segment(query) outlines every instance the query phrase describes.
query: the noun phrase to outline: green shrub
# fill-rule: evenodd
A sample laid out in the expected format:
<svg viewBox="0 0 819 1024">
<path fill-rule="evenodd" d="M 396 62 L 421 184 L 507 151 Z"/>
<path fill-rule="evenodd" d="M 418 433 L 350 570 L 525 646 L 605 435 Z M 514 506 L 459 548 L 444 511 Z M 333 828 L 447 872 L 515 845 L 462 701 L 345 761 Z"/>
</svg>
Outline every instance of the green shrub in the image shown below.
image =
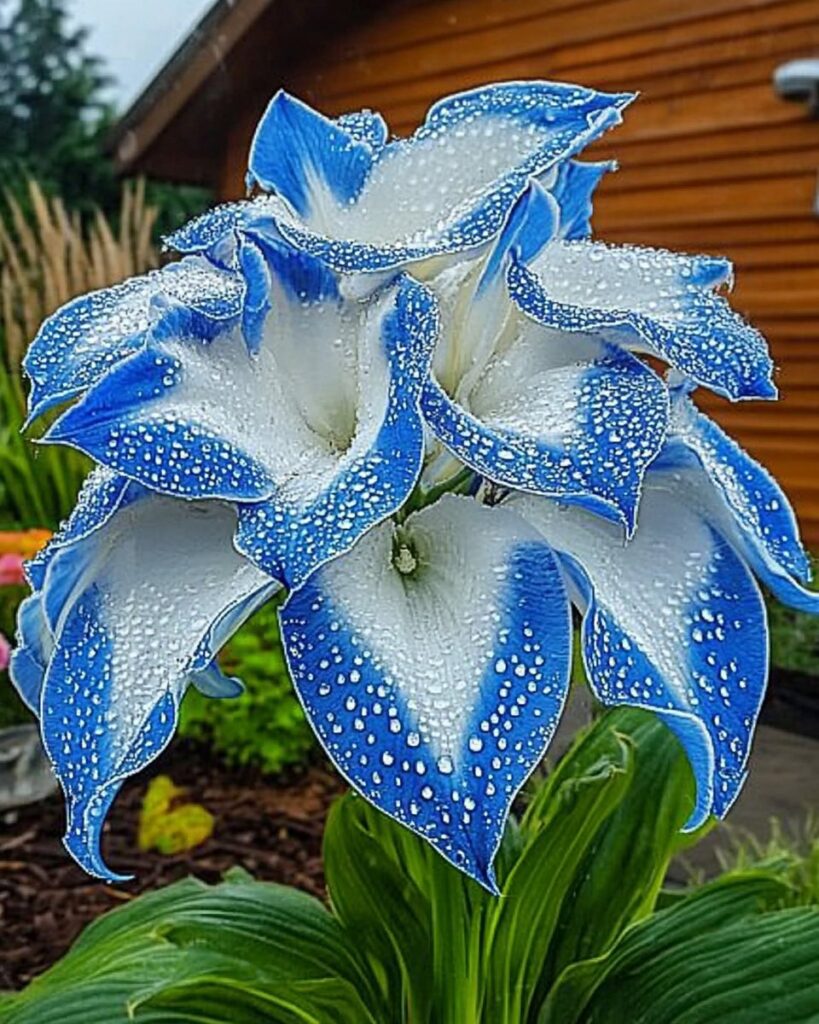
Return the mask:
<svg viewBox="0 0 819 1024">
<path fill-rule="evenodd" d="M 21 433 L 25 416 L 22 384 L 19 377 L 0 368 L 0 529 L 43 528 L 54 530 L 70 513 L 82 482 L 90 467 L 90 462 L 81 453 L 59 446 L 38 446 Z"/>
<path fill-rule="evenodd" d="M 729 842 L 716 850 L 716 854 L 723 871 L 735 871 L 761 868 L 774 869 L 787 880 L 793 892 L 795 901 L 804 905 L 819 905 L 819 820 L 811 812 L 797 829 L 789 828 L 776 818 L 771 819 L 769 836 L 763 840 L 746 830 L 739 830 L 724 826 Z"/>
<path fill-rule="evenodd" d="M 215 887 L 191 879 L 139 898 L 88 927 L 66 957 L 19 995 L 0 1002 L 1 1024 L 193 1024 L 627 1024 L 808 1024 L 819 1019 L 819 905 L 806 904 L 777 865 L 732 871 L 710 883 L 663 898 L 660 888 L 671 857 L 680 846 L 679 828 L 691 810 L 693 781 L 682 751 L 661 722 L 641 711 L 610 711 L 590 728 L 535 793 L 522 819 L 507 828 L 497 865 L 502 896 L 492 896 L 447 864 L 430 846 L 350 794 L 332 809 L 325 836 L 325 862 L 331 909 L 305 894 L 233 872 Z"/>
<path fill-rule="evenodd" d="M 0 674 L 0 729 L 32 721 L 32 715 L 20 699 L 9 678 L 7 672 L 3 670 Z"/>
<path fill-rule="evenodd" d="M 180 734 L 210 745 L 230 766 L 255 766 L 266 772 L 276 773 L 289 766 L 302 763 L 314 747 L 313 735 L 294 692 L 287 671 L 279 635 L 276 602 L 270 602 L 259 610 L 227 644 L 219 658 L 223 670 L 242 680 L 246 688 L 244 695 L 234 699 L 216 700 L 203 696 L 191 688 L 182 704 Z"/>
</svg>

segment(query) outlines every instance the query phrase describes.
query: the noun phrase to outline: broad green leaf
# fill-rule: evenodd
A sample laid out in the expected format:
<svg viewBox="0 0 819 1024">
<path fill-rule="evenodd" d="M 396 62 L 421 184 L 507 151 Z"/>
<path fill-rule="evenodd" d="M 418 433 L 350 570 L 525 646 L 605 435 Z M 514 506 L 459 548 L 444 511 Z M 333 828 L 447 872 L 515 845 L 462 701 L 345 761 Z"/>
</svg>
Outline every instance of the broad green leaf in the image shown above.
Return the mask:
<svg viewBox="0 0 819 1024">
<path fill-rule="evenodd" d="M 753 934 L 768 914 L 775 913 L 789 899 L 788 886 L 765 872 L 749 872 L 717 880 L 670 907 L 632 926 L 609 952 L 597 958 L 570 965 L 562 972 L 538 1018 L 538 1024 L 615 1024 L 626 1020 L 631 1024 L 680 1024 L 682 1018 L 653 1016 L 653 1003 L 649 1002 L 646 1016 L 638 1017 L 631 1011 L 646 1001 L 633 990 L 629 1001 L 620 993 L 630 986 L 665 998 L 675 972 L 684 977 L 689 1003 L 700 993 L 704 975 L 699 971 L 708 971 L 717 951 L 729 961 L 736 960 L 736 969 L 740 974 L 748 965 L 736 951 L 734 930 L 741 935 Z M 691 1020 L 716 1021 L 723 1018 L 696 1017 Z M 609 1005 L 619 1007 L 620 1017 L 608 1010 Z"/>
<path fill-rule="evenodd" d="M 101 948 L 115 948 L 122 937 L 133 938 L 137 932 L 146 932 L 176 946 L 196 945 L 229 956 L 246 956 L 258 961 L 270 974 L 291 977 L 318 977 L 355 972 L 356 962 L 342 927 L 318 900 L 293 888 L 230 877 L 217 886 L 208 886 L 191 878 L 148 895 L 106 915 L 87 928 L 69 954 L 69 958 L 89 957 L 99 964 Z M 57 971 L 72 967 L 67 958 L 52 970 Z"/>
<path fill-rule="evenodd" d="M 423 851 L 412 849 L 421 839 L 392 835 L 400 828 L 354 795 L 349 794 L 332 805 L 326 827 L 323 847 L 327 886 L 334 911 L 376 972 L 381 976 L 388 1020 L 403 1021 L 403 1007 L 410 1005 L 420 1021 L 426 1020 L 431 1010 L 433 993 L 432 936 L 431 910 L 427 896 L 413 879 L 409 859 L 423 856 Z"/>
<path fill-rule="evenodd" d="M 12 1024 L 47 1024 L 51 1020 L 73 1024 L 75 1008 L 77 1024 L 107 1024 L 128 1019 L 128 1008 L 142 1003 L 175 986 L 210 975 L 264 985 L 266 990 L 278 992 L 302 982 L 330 982 L 360 993 L 363 1000 L 371 998 L 375 983 L 356 956 L 354 944 L 340 923 L 317 900 L 292 888 L 234 878 L 212 887 L 189 879 L 140 899 L 101 918 L 86 930 L 67 956 L 0 1010 Z"/>
<path fill-rule="evenodd" d="M 100 965 L 94 970 L 93 960 L 72 964 L 72 970 L 64 968 L 57 977 L 49 972 L 37 979 L 18 996 L 0 1005 L 0 1021 L 4 1024 L 125 1024 L 133 1019 L 132 1009 L 135 1003 L 148 998 L 167 984 L 176 984 L 188 977 L 196 978 L 218 970 L 229 973 L 238 981 L 252 982 L 253 972 L 236 962 L 193 951 L 185 952 L 141 936 L 133 943 L 122 937 L 115 947 L 100 947 Z"/>
<path fill-rule="evenodd" d="M 633 1024 L 729 1024 L 808 1024 L 819 1020 L 819 907 L 776 911 L 752 920 L 728 923 L 708 935 L 696 937 L 664 951 L 647 956 L 639 966 L 631 965 L 611 976 L 589 1005 L 590 1019 L 603 1024 L 619 1024 L 627 1012 Z"/>
<path fill-rule="evenodd" d="M 626 927 L 652 911 L 670 861 L 680 843 L 680 832 L 693 807 L 694 782 L 684 751 L 672 733 L 654 715 L 638 710 L 622 709 L 609 713 L 597 729 L 612 729 L 627 740 L 633 752 L 629 767 L 629 784 L 619 805 L 607 816 L 589 845 L 563 896 L 561 908 L 544 974 L 553 979 L 571 962 L 588 959 L 605 951 Z"/>
<path fill-rule="evenodd" d="M 585 733 L 537 790 L 519 827 L 510 822 L 497 865 L 503 895 L 495 899 L 444 861 L 427 843 L 353 795 L 333 806 L 325 835 L 325 865 L 333 909 L 298 891 L 256 881 L 239 870 L 215 887 L 189 879 L 134 901 L 90 925 L 65 958 L 18 996 L 0 1000 L 1 1024 L 333 1024 L 819 1024 L 819 909 L 811 903 L 815 887 L 796 891 L 795 855 L 727 876 L 658 904 L 659 887 L 693 800 L 693 781 L 680 747 L 660 723 L 643 712 L 623 709 L 607 713 Z"/>
<path fill-rule="evenodd" d="M 348 936 L 341 925 L 318 900 L 296 889 L 267 883 L 227 882 L 204 892 L 193 908 L 167 916 L 156 927 L 156 933 L 175 946 L 205 948 L 218 954 L 235 957 L 264 971 L 267 977 L 288 979 L 327 977 L 350 977 L 365 987 L 369 980 L 361 972 Z"/>
<path fill-rule="evenodd" d="M 631 749 L 622 737 L 604 726 L 594 726 L 558 766 L 532 804 L 523 822 L 524 852 L 503 883 L 503 897 L 497 902 L 485 949 L 487 978 L 484 1019 L 502 1024 L 517 1024 L 526 1020 L 531 1005 L 543 983 L 542 974 L 560 916 L 562 904 L 598 830 L 624 798 L 630 781 Z"/>
<path fill-rule="evenodd" d="M 188 980 L 182 984 L 165 987 L 159 994 L 133 1007 L 135 1022 L 146 1023 L 179 1021 L 188 1024 L 381 1024 L 362 1002 L 352 985 L 342 979 L 328 979 L 313 981 L 294 981 L 279 987 L 271 987 L 258 982 L 240 984 L 234 977 L 213 977 Z"/>
<path fill-rule="evenodd" d="M 484 983 L 483 956 L 487 932 L 499 901 L 446 862 L 425 841 L 350 794 L 333 806 L 325 837 L 325 866 L 332 903 L 336 912 L 368 952 L 372 964 L 380 964 L 389 1020 L 433 1021 L 437 1024 L 456 1024 L 478 1020 Z M 518 827 L 512 822 L 501 846 L 500 861 L 511 865 L 518 857 L 521 842 Z"/>
</svg>

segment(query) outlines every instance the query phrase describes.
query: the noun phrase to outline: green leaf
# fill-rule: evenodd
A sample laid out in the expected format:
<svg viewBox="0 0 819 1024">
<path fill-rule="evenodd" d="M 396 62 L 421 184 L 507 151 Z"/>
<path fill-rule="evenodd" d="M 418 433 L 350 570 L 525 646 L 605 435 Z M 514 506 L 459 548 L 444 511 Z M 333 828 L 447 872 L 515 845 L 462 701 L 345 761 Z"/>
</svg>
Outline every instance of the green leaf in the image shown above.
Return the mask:
<svg viewBox="0 0 819 1024">
<path fill-rule="evenodd" d="M 567 754 L 533 801 L 523 822 L 524 846 L 522 855 L 502 884 L 503 896 L 498 903 L 488 934 L 486 954 L 487 985 L 485 1019 L 505 1024 L 515 1024 L 526 1020 L 533 1001 L 546 981 L 542 975 L 560 917 L 562 904 L 604 820 L 615 811 L 628 790 L 632 753 L 629 744 L 611 729 L 599 723 Z"/>
<path fill-rule="evenodd" d="M 290 888 L 233 877 L 214 887 L 190 879 L 150 894 L 104 916 L 88 928 L 66 956 L 15 999 L 0 1007 L 1 1019 L 16 1024 L 108 1024 L 129 1019 L 128 1014 L 143 1004 L 149 1008 L 167 992 L 211 976 L 258 988 L 267 996 L 300 990 L 309 984 L 326 983 L 358 1008 L 349 1021 L 368 1020 L 361 1011 L 375 984 L 356 956 L 354 945 L 340 923 L 314 898 Z M 148 1020 L 159 1019 L 146 1010 Z"/>
<path fill-rule="evenodd" d="M 401 1007 L 411 1004 L 418 1020 L 425 1021 L 431 1011 L 433 995 L 432 930 L 430 902 L 427 895 L 414 879 L 415 859 L 424 852 L 412 849 L 422 840 L 395 834 L 401 828 L 371 809 L 362 799 L 349 794 L 334 803 L 329 813 L 324 840 L 325 875 L 332 908 L 383 981 L 385 1021 L 402 1021 Z"/>
<path fill-rule="evenodd" d="M 681 1016 L 701 997 L 709 980 L 737 986 L 756 969 L 740 948 L 754 935 L 772 912 L 775 917 L 790 895 L 787 885 L 766 872 L 747 872 L 716 880 L 666 909 L 633 926 L 609 952 L 598 958 L 568 966 L 559 977 L 538 1019 L 538 1024 L 568 1024 L 593 1021 L 597 1024 L 613 1024 L 628 1020 L 630 1024 L 689 1024 L 700 1021 L 724 1021 L 720 1016 Z M 797 1019 L 770 1017 L 770 1021 L 797 1024 Z M 735 1018 L 738 1024 L 765 1018 Z M 819 1014 L 819 1000 L 813 1007 Z"/>
<path fill-rule="evenodd" d="M 694 804 L 694 781 L 685 753 L 675 737 L 656 716 L 640 710 L 620 709 L 607 714 L 598 729 L 611 729 L 626 740 L 632 751 L 629 768 L 629 784 L 620 802 L 604 820 L 588 846 L 564 894 L 544 975 L 555 978 L 567 964 L 599 955 L 608 948 L 627 926 L 652 912 L 671 859 L 680 844 L 680 833 Z"/>
<path fill-rule="evenodd" d="M 325 870 L 333 908 L 366 953 L 375 972 L 383 979 L 384 1000 L 383 1021 L 455 1024 L 478 1020 L 482 992 L 484 931 L 498 901 L 438 855 L 427 842 L 351 794 L 333 804 L 325 835 Z M 508 857 L 509 842 L 514 843 L 515 829 L 504 844 L 504 857 Z"/>
<path fill-rule="evenodd" d="M 679 744 L 659 721 L 642 712 L 620 709 L 606 714 L 584 734 L 536 792 L 519 827 L 510 822 L 497 864 L 503 894 L 497 899 L 449 865 L 426 842 L 352 794 L 332 807 L 325 835 L 325 866 L 333 910 L 301 892 L 255 881 L 238 870 L 214 887 L 190 879 L 136 900 L 91 925 L 65 958 L 18 996 L 0 1001 L 1 1024 L 173 1024 L 595 1024 L 819 1024 L 819 906 L 794 867 L 799 858 L 776 857 L 753 870 L 733 871 L 706 886 L 659 901 L 659 887 L 693 801 L 693 781 Z"/>
<path fill-rule="evenodd" d="M 160 993 L 132 1007 L 136 1021 L 179 1021 L 188 1024 L 310 1024 L 380 1024 L 363 1003 L 350 983 L 341 979 L 326 979 L 304 982 L 289 982 L 286 986 L 270 987 L 257 983 L 237 983 L 235 978 L 214 976 L 206 978 L 192 978 L 179 985 L 167 986 Z"/>
</svg>

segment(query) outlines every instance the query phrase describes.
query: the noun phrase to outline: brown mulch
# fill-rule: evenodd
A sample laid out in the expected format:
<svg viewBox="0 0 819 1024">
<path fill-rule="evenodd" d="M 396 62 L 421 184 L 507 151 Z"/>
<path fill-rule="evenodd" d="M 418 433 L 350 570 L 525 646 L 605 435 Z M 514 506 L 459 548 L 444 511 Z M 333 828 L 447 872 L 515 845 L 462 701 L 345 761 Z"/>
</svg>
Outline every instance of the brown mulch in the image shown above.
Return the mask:
<svg viewBox="0 0 819 1024">
<path fill-rule="evenodd" d="M 260 879 L 294 885 L 315 895 L 323 895 L 321 840 L 328 804 L 343 790 L 340 780 L 319 765 L 285 780 L 270 780 L 249 771 L 230 771 L 204 751 L 179 742 L 145 773 L 125 786 L 110 812 L 103 848 L 111 868 L 137 876 L 131 883 L 113 886 L 90 879 L 69 858 L 62 846 L 63 810 L 60 796 L 0 816 L 0 990 L 20 988 L 59 958 L 86 924 L 136 895 L 192 874 L 213 884 L 231 867 L 241 866 Z M 171 856 L 140 852 L 136 843 L 138 814 L 148 779 L 157 773 L 169 774 L 175 783 L 188 788 L 187 798 L 203 805 L 216 818 L 213 836 L 189 853 Z"/>
</svg>

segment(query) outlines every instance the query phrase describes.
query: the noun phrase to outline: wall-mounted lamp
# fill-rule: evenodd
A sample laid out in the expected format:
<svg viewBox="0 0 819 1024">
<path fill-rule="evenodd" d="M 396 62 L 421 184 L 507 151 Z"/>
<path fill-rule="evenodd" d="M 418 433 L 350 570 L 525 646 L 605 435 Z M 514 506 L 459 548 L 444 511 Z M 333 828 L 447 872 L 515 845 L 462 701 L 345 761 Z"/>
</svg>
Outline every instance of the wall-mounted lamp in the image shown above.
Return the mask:
<svg viewBox="0 0 819 1024">
<path fill-rule="evenodd" d="M 806 103 L 810 117 L 819 120 L 819 57 L 793 60 L 779 66 L 774 72 L 773 81 L 774 87 L 779 96 L 785 99 Z M 817 182 L 813 211 L 815 216 L 819 217 L 819 182 Z"/>
<path fill-rule="evenodd" d="M 819 58 L 795 59 L 781 65 L 774 72 L 773 81 L 776 91 L 782 98 L 806 103 L 811 116 L 819 119 Z"/>
</svg>

